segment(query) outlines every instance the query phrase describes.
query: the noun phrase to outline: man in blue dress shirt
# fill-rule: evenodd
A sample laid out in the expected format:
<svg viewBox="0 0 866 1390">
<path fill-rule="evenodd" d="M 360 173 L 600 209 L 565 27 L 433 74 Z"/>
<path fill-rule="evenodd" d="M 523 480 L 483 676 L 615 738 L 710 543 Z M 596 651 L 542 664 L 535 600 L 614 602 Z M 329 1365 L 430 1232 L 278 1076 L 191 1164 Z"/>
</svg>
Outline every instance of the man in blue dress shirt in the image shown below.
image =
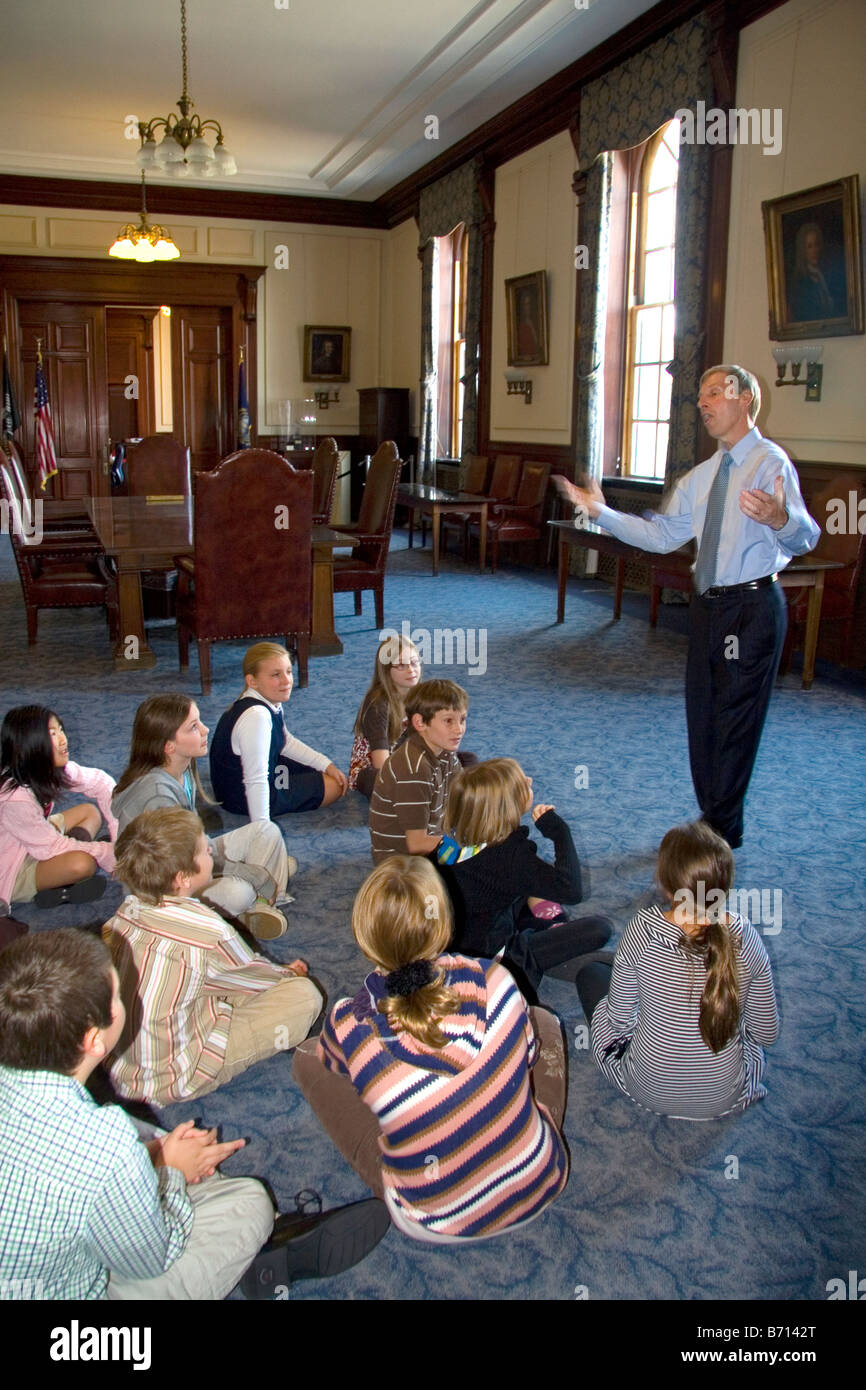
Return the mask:
<svg viewBox="0 0 866 1390">
<path fill-rule="evenodd" d="M 698 407 L 706 430 L 721 446 L 712 456 L 679 479 L 660 513 L 641 518 L 608 508 L 596 479 L 585 490 L 562 478 L 556 480 L 562 496 L 622 541 L 650 552 L 671 552 L 693 538 L 697 541 L 686 679 L 686 707 L 692 777 L 703 818 L 735 848 L 742 843 L 744 801 L 782 651 L 787 624 L 787 607 L 776 576 L 794 555 L 807 553 L 816 544 L 821 531 L 805 508 L 796 473 L 785 451 L 761 435 L 755 424 L 760 407 L 760 387 L 752 373 L 736 365 L 713 366 L 702 376 Z"/>
</svg>

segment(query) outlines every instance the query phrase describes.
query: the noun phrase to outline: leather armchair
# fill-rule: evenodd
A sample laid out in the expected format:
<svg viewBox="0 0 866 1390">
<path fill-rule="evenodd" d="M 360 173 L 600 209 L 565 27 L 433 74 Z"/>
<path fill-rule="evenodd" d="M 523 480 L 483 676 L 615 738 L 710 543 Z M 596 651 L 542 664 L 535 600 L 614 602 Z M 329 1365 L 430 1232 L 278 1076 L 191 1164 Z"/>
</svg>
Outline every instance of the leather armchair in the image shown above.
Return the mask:
<svg viewBox="0 0 866 1390">
<path fill-rule="evenodd" d="M 488 541 L 490 548 L 492 571 L 497 571 L 499 545 L 521 541 L 540 541 L 542 518 L 550 470 L 550 464 L 528 460 L 524 463 L 516 498 L 513 502 L 500 502 L 490 508 L 488 516 Z"/>
<path fill-rule="evenodd" d="M 325 437 L 319 441 L 313 459 L 312 469 L 314 478 L 313 525 L 329 525 L 339 461 L 336 440 L 332 437 Z"/>
<path fill-rule="evenodd" d="M 21 583 L 26 613 L 28 644 L 33 646 L 37 641 L 39 609 L 102 606 L 106 608 L 110 638 L 115 641 L 119 635 L 119 611 L 116 579 L 107 564 L 105 552 L 94 535 L 71 529 L 52 531 L 39 537 L 34 525 L 37 515 L 30 511 L 16 484 L 5 454 L 0 451 L 0 492 L 5 505 L 4 511 Z"/>
<path fill-rule="evenodd" d="M 371 462 L 364 490 L 359 517 L 356 523 L 336 526 L 332 529 L 354 536 L 358 543 L 350 556 L 334 555 L 334 592 L 353 592 L 355 613 L 362 613 L 362 592 L 367 589 L 373 589 L 377 624 L 380 629 L 384 626 L 384 577 L 393 523 L 398 483 L 402 464 L 393 441 L 387 441 L 380 446 Z"/>
<path fill-rule="evenodd" d="M 462 492 L 484 495 L 489 469 L 489 461 L 487 456 L 467 455 Z M 468 525 L 471 514 L 458 510 L 441 512 L 441 525 L 446 533 L 448 529 L 459 531 L 462 536 L 464 560 L 468 558 Z M 443 538 L 447 545 L 447 533 Z M 422 518 L 422 539 L 424 531 Z"/>
<path fill-rule="evenodd" d="M 178 558 L 177 618 L 180 670 L 188 669 L 190 637 L 197 641 L 203 695 L 211 693 L 210 647 L 214 642 L 280 636 L 297 654 L 300 686 L 307 685 L 312 608 L 312 558 L 311 551 L 313 475 L 310 470 L 296 470 L 283 457 L 264 449 L 237 450 L 211 471 L 199 471 L 194 478 L 194 556 Z"/>
</svg>

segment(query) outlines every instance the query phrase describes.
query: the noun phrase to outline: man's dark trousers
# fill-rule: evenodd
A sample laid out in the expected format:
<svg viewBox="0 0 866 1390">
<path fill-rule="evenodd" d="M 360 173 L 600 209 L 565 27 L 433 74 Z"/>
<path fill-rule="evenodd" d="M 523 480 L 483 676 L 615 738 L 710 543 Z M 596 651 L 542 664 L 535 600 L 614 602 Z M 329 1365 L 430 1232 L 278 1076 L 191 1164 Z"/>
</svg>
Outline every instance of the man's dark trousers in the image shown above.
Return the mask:
<svg viewBox="0 0 866 1390">
<path fill-rule="evenodd" d="M 735 847 L 742 841 L 744 802 L 778 668 L 787 627 L 787 606 L 780 585 L 776 582 L 762 588 L 723 594 L 715 597 L 693 595 L 690 607 L 690 631 L 686 679 L 686 705 L 691 771 L 697 799 L 705 820 Z"/>
</svg>

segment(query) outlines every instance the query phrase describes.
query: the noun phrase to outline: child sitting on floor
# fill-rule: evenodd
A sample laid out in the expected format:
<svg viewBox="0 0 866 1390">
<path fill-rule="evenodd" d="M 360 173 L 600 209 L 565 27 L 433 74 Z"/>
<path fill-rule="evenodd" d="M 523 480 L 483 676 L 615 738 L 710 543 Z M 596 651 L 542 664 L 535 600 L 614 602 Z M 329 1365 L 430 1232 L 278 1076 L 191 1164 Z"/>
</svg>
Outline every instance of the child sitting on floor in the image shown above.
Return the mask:
<svg viewBox="0 0 866 1390">
<path fill-rule="evenodd" d="M 587 962 L 577 977 L 577 988 L 591 1032 L 593 1054 L 604 1075 L 642 1107 L 675 1118 L 702 1120 L 739 1111 L 767 1094 L 762 1082 L 764 1055 L 761 1044 L 773 1044 L 778 1034 L 778 1019 L 770 963 L 762 941 L 747 919 L 721 908 L 733 883 L 733 856 L 729 845 L 706 824 L 699 822 L 669 830 L 659 848 L 657 880 L 670 906 L 641 909 L 626 927 L 611 965 Z"/>
<path fill-rule="evenodd" d="M 405 697 L 421 680 L 421 663 L 417 647 L 407 638 L 392 635 L 380 643 L 376 655 L 373 680 L 363 700 L 356 719 L 348 779 L 349 784 L 370 799 L 379 769 L 384 765 L 406 728 Z"/>
<path fill-rule="evenodd" d="M 415 687 L 406 695 L 405 706 L 410 731 L 379 772 L 371 800 L 369 824 L 373 861 L 378 863 L 391 854 L 429 855 L 435 851 L 442 837 L 442 817 L 451 779 L 461 768 L 456 754 L 465 731 L 468 694 L 451 680 L 429 680 Z"/>
<path fill-rule="evenodd" d="M 221 715 L 213 738 L 210 757 L 211 779 L 217 799 L 230 812 L 249 816 L 251 821 L 265 820 L 288 813 L 308 811 L 331 804 L 347 793 L 347 777 L 333 762 L 288 733 L 281 703 L 289 699 L 293 686 L 291 658 L 284 646 L 264 641 L 247 650 L 243 664 L 245 687 L 238 699 Z"/>
<path fill-rule="evenodd" d="M 129 761 L 116 786 L 112 800 L 120 831 L 143 811 L 175 806 L 194 812 L 197 798 L 204 796 L 196 769 L 196 759 L 207 754 L 208 727 L 202 722 L 197 705 L 183 694 L 164 694 L 150 697 L 139 706 L 133 724 Z M 217 875 L 205 893 L 206 901 L 219 911 L 238 917 L 258 940 L 273 940 L 286 933 L 286 919 L 275 903 L 286 901 L 287 878 L 297 869 L 297 862 L 287 855 L 281 829 L 269 821 L 256 821 L 209 840 Z"/>
<path fill-rule="evenodd" d="M 103 895 L 107 880 L 95 874 L 98 866 L 110 873 L 115 865 L 113 844 L 95 841 L 104 820 L 112 841 L 118 825 L 109 806 L 114 780 L 103 771 L 70 762 L 66 735 L 59 717 L 46 707 L 34 705 L 10 709 L 0 729 L 0 901 L 35 902 L 39 908 L 95 900 Z M 54 799 L 71 791 L 93 799 L 52 815 Z"/>
<path fill-rule="evenodd" d="M 198 815 L 175 807 L 143 812 L 118 836 L 117 874 L 132 893 L 102 930 L 119 975 L 128 1022 L 109 1068 L 118 1091 L 126 1098 L 163 1104 L 200 1096 L 217 1088 L 258 1061 L 295 1046 L 308 1032 L 324 1001 L 300 959 L 283 968 L 253 953 L 224 918 L 196 898 L 212 880 L 212 858 Z"/>
<path fill-rule="evenodd" d="M 491 958 L 504 951 L 503 963 L 511 969 L 525 995 L 532 998 L 543 974 L 550 971 L 561 976 L 564 965 L 606 944 L 614 924 L 599 915 L 569 921 L 559 902 L 579 903 L 582 896 L 581 868 L 569 827 L 551 805 L 533 805 L 532 783 L 514 759 L 498 757 L 466 769 L 451 785 L 444 820 L 446 836 L 438 852 L 439 867 L 450 893 L 455 921 L 454 948 L 467 954 Z M 530 810 L 537 829 L 554 844 L 555 864 L 542 859 L 520 818 Z"/>
<path fill-rule="evenodd" d="M 226 1297 L 245 1272 L 250 1297 L 260 1297 L 263 1282 L 272 1298 L 275 1284 L 347 1269 L 375 1245 L 389 1225 L 381 1203 L 365 1202 L 312 1217 L 275 1217 L 265 1187 L 251 1177 L 223 1178 L 215 1169 L 245 1144 L 243 1138 L 224 1143 L 185 1120 L 169 1134 L 133 1120 L 117 1105 L 98 1106 L 84 1087 L 91 1074 L 115 1046 L 126 1019 L 117 976 L 104 945 L 89 933 L 63 929 L 26 936 L 0 952 L 0 1189 L 0 1298 L 18 1300 L 218 1300 Z M 257 1257 L 273 1228 L 274 1236 Z"/>
<path fill-rule="evenodd" d="M 354 726 L 354 738 L 348 778 L 350 788 L 354 788 L 370 799 L 378 772 L 388 759 L 405 732 L 408 722 L 405 707 L 406 696 L 421 680 L 421 663 L 418 649 L 409 638 L 394 634 L 381 642 L 376 655 L 373 680 L 362 702 Z M 475 753 L 459 751 L 457 755 L 462 768 L 478 762 Z"/>
<path fill-rule="evenodd" d="M 332 1009 L 316 1047 L 311 1038 L 296 1053 L 293 1072 L 309 1103 L 342 1154 L 377 1194 L 384 1194 L 394 1224 L 406 1234 L 423 1241 L 457 1244 L 514 1230 L 538 1216 L 566 1187 L 569 1161 L 559 1132 L 565 1101 L 565 1060 L 559 1022 L 542 1010 L 529 1012 L 511 976 L 499 963 L 446 954 L 452 926 L 448 897 L 433 865 L 422 859 L 395 855 L 375 868 L 359 891 L 351 924 L 358 946 L 375 967 L 354 999 L 341 999 Z"/>
</svg>

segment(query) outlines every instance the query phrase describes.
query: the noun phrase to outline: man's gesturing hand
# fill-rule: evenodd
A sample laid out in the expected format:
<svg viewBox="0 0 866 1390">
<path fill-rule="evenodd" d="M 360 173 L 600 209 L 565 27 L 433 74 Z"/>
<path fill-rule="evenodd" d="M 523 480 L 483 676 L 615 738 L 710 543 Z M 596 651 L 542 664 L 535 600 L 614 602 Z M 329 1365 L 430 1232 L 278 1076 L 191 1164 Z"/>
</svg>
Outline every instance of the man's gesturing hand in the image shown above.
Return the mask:
<svg viewBox="0 0 866 1390">
<path fill-rule="evenodd" d="M 597 481 L 593 478 L 588 489 L 580 488 L 561 475 L 554 475 L 552 480 L 560 495 L 593 518 L 597 516 L 599 509 L 604 503 L 604 495 Z"/>
<path fill-rule="evenodd" d="M 740 494 L 739 503 L 741 510 L 745 515 L 758 522 L 769 526 L 774 530 L 780 530 L 788 521 L 784 483 L 780 474 L 774 481 L 774 491 L 772 495 L 758 489 L 743 490 Z"/>
</svg>

